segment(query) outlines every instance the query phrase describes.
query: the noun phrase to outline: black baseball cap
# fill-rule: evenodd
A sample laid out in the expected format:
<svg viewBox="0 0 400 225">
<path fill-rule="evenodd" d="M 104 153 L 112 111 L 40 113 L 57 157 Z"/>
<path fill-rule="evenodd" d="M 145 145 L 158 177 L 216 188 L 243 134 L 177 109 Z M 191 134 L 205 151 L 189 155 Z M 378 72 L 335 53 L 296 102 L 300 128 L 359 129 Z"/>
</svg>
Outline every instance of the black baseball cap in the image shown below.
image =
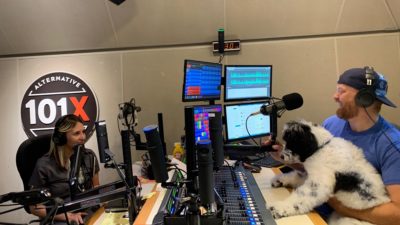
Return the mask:
<svg viewBox="0 0 400 225">
<path fill-rule="evenodd" d="M 358 90 L 360 90 L 364 88 L 368 88 L 366 77 L 366 68 L 354 68 L 347 70 L 339 77 L 338 84 L 344 84 L 352 87 Z M 375 92 L 376 99 L 382 102 L 384 104 L 396 108 L 396 105 L 392 102 L 386 97 L 388 88 L 387 82 L 382 74 L 380 74 L 372 70 L 372 74 L 374 78 L 373 88 Z"/>
</svg>

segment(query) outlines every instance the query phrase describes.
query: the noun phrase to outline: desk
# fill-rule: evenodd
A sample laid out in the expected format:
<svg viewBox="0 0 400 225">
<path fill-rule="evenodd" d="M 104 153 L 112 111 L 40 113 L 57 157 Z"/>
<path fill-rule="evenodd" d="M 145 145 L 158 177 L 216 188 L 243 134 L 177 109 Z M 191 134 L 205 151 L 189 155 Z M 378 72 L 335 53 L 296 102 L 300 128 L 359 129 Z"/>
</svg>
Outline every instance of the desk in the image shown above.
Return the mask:
<svg viewBox="0 0 400 225">
<path fill-rule="evenodd" d="M 257 183 L 258 187 L 259 187 L 266 202 L 281 200 L 285 199 L 290 193 L 288 189 L 284 188 L 271 188 L 271 184 L 270 182 L 273 177 L 277 174 L 281 173 L 279 169 L 271 169 L 263 167 L 260 173 L 252 173 Z M 328 225 L 316 212 L 312 212 L 305 215 L 300 215 L 287 217 L 276 220 L 277 225 L 295 225 L 299 224 L 304 225 Z"/>
<path fill-rule="evenodd" d="M 263 196 L 266 201 L 281 200 L 285 198 L 290 194 L 289 190 L 282 188 L 271 188 L 270 179 L 276 174 L 281 172 L 277 169 L 263 168 L 260 173 L 252 173 L 261 191 Z M 137 217 L 133 225 L 148 225 L 152 224 L 153 219 L 159 208 L 163 198 L 164 198 L 166 191 L 167 190 L 160 188 L 158 184 L 155 189 L 155 194 L 147 200 Z M 294 216 L 283 218 L 276 220 L 277 225 L 299 225 L 297 224 L 306 225 L 328 225 L 317 213 L 312 212 L 305 215 Z M 103 224 L 97 220 L 99 219 L 92 219 L 90 224 Z M 102 216 L 96 216 L 99 218 Z"/>
</svg>

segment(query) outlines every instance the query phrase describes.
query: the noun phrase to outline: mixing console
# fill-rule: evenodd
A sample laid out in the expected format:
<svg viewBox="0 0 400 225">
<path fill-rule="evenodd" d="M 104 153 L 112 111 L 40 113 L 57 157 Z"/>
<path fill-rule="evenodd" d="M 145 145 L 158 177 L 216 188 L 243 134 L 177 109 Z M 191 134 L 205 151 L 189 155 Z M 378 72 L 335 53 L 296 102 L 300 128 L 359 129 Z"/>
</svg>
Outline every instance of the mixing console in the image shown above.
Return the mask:
<svg viewBox="0 0 400 225">
<path fill-rule="evenodd" d="M 215 188 L 218 193 L 223 204 L 223 206 L 219 206 L 219 210 L 223 210 L 223 213 L 219 213 L 219 215 L 214 217 L 201 217 L 201 224 L 208 224 L 251 225 L 277 225 L 271 214 L 266 208 L 265 202 L 261 192 L 252 174 L 241 166 L 236 166 L 235 168 L 224 166 L 217 172 L 214 172 L 215 184 Z M 185 224 L 185 215 L 177 212 L 180 206 L 178 199 L 182 199 L 186 193 L 182 190 L 178 190 L 176 187 L 168 190 L 159 209 L 159 213 L 155 217 L 152 224 L 172 224 L 176 225 L 181 224 Z"/>
<path fill-rule="evenodd" d="M 216 188 L 224 203 L 226 222 L 226 224 L 231 224 L 244 225 L 248 224 L 255 225 L 257 224 L 272 225 L 276 224 L 270 212 L 266 208 L 265 202 L 261 192 L 259 189 L 253 176 L 248 170 L 244 170 L 242 166 L 239 166 L 234 169 L 229 167 L 222 167 L 219 172 L 214 173 Z"/>
</svg>

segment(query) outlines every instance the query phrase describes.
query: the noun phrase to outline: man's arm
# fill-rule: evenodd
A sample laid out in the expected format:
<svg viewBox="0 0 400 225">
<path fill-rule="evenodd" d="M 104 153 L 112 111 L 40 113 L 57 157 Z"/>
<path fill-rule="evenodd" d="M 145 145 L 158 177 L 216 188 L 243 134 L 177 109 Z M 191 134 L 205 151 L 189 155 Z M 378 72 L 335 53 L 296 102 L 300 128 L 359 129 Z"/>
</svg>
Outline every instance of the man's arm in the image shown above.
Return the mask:
<svg viewBox="0 0 400 225">
<path fill-rule="evenodd" d="M 400 185 L 387 185 L 386 188 L 388 192 L 391 202 L 379 205 L 375 207 L 363 210 L 358 210 L 349 208 L 345 206 L 335 198 L 331 198 L 328 202 L 331 207 L 335 209 L 336 212 L 342 215 L 355 218 L 369 222 L 378 225 L 389 225 L 398 224 L 400 220 Z"/>
</svg>

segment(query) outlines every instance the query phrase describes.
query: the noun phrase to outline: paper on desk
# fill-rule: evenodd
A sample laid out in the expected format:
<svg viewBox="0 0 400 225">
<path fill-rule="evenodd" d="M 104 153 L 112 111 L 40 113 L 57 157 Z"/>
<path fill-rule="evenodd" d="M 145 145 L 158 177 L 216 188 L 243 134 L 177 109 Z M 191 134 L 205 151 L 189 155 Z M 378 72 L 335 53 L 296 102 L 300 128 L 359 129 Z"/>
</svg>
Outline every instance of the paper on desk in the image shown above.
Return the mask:
<svg viewBox="0 0 400 225">
<path fill-rule="evenodd" d="M 299 225 L 297 224 L 306 225 L 314 225 L 314 224 L 307 215 L 298 215 L 296 216 L 292 216 L 283 218 L 276 220 L 277 225 L 295 225 L 293 224 Z"/>
<path fill-rule="evenodd" d="M 105 212 L 99 217 L 94 224 L 95 225 L 129 225 L 129 217 L 127 216 L 127 212 L 113 212 L 107 213 Z"/>
</svg>

